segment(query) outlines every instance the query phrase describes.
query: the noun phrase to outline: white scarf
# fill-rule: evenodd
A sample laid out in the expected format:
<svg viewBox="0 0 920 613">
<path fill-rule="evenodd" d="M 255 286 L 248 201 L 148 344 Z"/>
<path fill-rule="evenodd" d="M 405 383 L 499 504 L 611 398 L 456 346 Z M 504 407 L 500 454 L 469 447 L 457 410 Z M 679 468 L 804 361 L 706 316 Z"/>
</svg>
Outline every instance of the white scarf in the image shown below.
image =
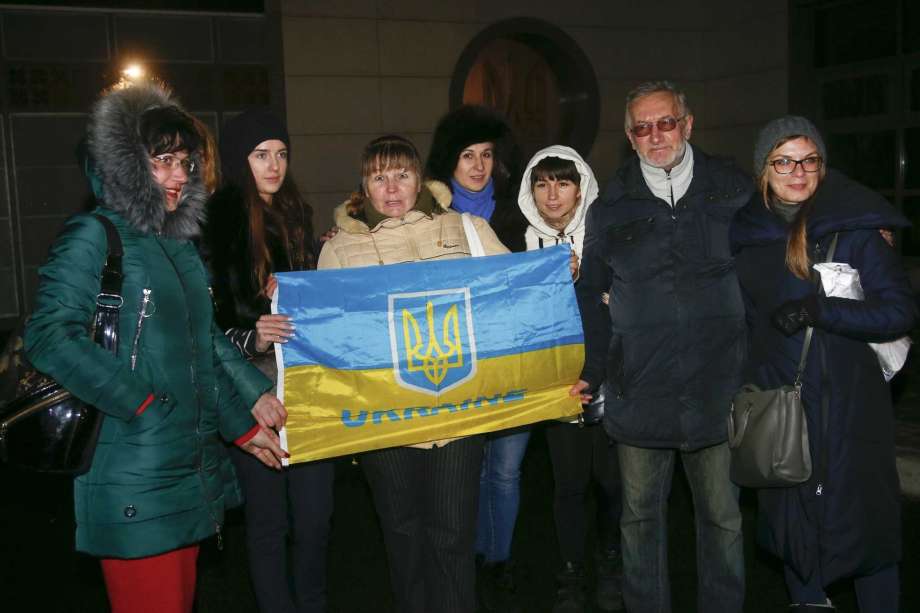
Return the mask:
<svg viewBox="0 0 920 613">
<path fill-rule="evenodd" d="M 693 153 L 690 144 L 686 143 L 683 158 L 675 167 L 668 171 L 649 165 L 640 159 L 640 167 L 646 183 L 654 196 L 663 200 L 672 207 L 682 198 L 689 188 L 693 175 Z"/>
</svg>

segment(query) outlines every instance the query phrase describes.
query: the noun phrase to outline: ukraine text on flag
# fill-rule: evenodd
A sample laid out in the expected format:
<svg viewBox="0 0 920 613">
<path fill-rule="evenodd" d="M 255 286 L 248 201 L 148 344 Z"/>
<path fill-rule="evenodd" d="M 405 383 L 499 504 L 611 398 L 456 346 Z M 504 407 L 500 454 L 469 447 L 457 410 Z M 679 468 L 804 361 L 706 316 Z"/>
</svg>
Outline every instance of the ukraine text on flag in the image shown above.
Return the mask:
<svg viewBox="0 0 920 613">
<path fill-rule="evenodd" d="M 569 269 L 569 247 L 563 246 L 526 253 L 359 268 L 277 274 L 279 289 L 272 310 L 292 316 L 297 332 L 277 353 L 279 368 L 278 391 L 289 413 L 284 438 L 293 463 L 376 449 L 411 444 L 508 428 L 543 420 L 569 417 L 581 411 L 578 399 L 568 396 L 568 389 L 578 379 L 583 363 L 583 332 Z"/>
</svg>

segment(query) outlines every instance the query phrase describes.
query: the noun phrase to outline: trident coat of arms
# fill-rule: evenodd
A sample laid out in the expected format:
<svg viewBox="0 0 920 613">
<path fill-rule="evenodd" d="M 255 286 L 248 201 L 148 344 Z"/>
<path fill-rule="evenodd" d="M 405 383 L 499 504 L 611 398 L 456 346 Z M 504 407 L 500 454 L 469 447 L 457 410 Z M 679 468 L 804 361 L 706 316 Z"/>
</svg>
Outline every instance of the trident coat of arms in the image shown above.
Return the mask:
<svg viewBox="0 0 920 613">
<path fill-rule="evenodd" d="M 397 382 L 403 387 L 435 395 L 448 390 L 471 378 L 476 373 L 476 348 L 469 288 L 460 288 L 388 295 L 388 322 L 394 372 Z"/>
</svg>

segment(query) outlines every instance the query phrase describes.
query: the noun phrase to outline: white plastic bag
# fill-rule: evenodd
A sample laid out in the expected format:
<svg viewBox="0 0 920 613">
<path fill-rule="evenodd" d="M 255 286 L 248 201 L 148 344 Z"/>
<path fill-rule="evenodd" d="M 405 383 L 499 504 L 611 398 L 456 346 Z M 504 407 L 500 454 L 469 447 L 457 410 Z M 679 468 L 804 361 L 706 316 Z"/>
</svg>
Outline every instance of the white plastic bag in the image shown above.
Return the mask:
<svg viewBox="0 0 920 613">
<path fill-rule="evenodd" d="M 820 275 L 825 294 L 830 297 L 837 297 L 858 300 L 864 300 L 864 292 L 860 281 L 859 272 L 848 264 L 844 263 L 827 262 L 815 264 L 814 269 L 818 271 Z M 868 343 L 877 355 L 885 380 L 889 382 L 903 366 L 906 361 L 910 346 L 912 341 L 907 335 L 896 340 L 884 343 Z"/>
</svg>

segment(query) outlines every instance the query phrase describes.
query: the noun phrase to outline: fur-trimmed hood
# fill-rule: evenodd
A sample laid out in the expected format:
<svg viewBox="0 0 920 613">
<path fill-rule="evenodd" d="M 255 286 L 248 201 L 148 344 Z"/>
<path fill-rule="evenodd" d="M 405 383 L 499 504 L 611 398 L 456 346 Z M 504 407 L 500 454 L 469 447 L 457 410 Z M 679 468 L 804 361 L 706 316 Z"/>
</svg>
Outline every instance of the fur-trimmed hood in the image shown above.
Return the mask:
<svg viewBox="0 0 920 613">
<path fill-rule="evenodd" d="M 372 230 L 363 218 L 362 213 L 365 197 L 357 192 L 337 207 L 334 212 L 334 222 L 336 227 L 351 234 L 368 233 Z M 424 181 L 418 198 L 433 198 L 434 204 L 444 211 L 449 210 L 452 199 L 450 189 L 444 184 L 438 181 Z"/>
<path fill-rule="evenodd" d="M 197 236 L 204 218 L 204 206 L 207 199 L 207 192 L 200 176 L 192 174 L 183 188 L 176 212 L 167 212 L 165 205 L 165 193 L 153 176 L 149 156 L 140 134 L 140 121 L 144 112 L 153 108 L 171 106 L 182 109 L 178 102 L 165 87 L 154 84 L 143 84 L 112 90 L 101 97 L 92 109 L 87 132 L 87 139 L 92 171 L 100 190 L 100 205 L 119 214 L 133 227 L 143 233 L 160 234 L 168 238 L 187 239 Z M 196 153 L 192 159 L 199 161 Z"/>
<path fill-rule="evenodd" d="M 599 192 L 598 184 L 592 170 L 580 155 L 570 147 L 558 145 L 552 145 L 537 152 L 531 159 L 522 177 L 518 198 L 518 205 L 530 224 L 525 233 L 525 238 L 528 250 L 539 248 L 541 241 L 546 244 L 556 244 L 561 237 L 572 243 L 576 252 L 580 257 L 585 230 L 585 221 L 588 207 L 597 199 Z M 531 192 L 531 175 L 534 167 L 546 157 L 554 157 L 572 161 L 580 175 L 580 201 L 576 206 L 575 214 L 562 233 L 550 227 L 540 214 Z"/>
</svg>

